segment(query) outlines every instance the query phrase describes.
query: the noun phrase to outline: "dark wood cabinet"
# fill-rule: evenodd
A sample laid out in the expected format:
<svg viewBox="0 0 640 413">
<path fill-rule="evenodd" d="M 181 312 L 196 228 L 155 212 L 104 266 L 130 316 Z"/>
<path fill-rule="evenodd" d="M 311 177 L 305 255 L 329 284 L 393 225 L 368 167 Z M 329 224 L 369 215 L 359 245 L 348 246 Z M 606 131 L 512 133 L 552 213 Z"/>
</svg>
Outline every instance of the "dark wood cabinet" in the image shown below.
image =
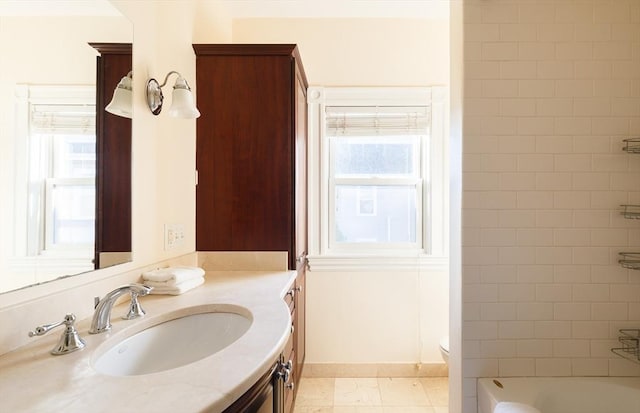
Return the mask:
<svg viewBox="0 0 640 413">
<path fill-rule="evenodd" d="M 201 251 L 287 251 L 289 269 L 296 269 L 298 259 L 305 256 L 307 251 L 306 178 L 307 119 L 306 92 L 308 86 L 297 47 L 293 45 L 229 45 L 195 44 L 196 57 L 197 104 L 202 114 L 197 121 L 196 165 L 198 172 L 198 184 L 196 192 L 196 250 Z"/>
<path fill-rule="evenodd" d="M 124 261 L 129 261 L 132 249 L 131 230 L 132 226 L 131 203 L 132 199 L 131 195 L 132 147 L 131 131 L 132 123 L 130 119 L 114 115 L 103 110 L 111 101 L 116 84 L 132 70 L 132 45 L 128 43 L 89 43 L 101 55 L 97 56 L 96 96 L 96 213 L 94 267 L 98 269 L 113 264 L 113 257 L 101 264 L 101 255 L 115 253 L 123 254 L 127 257 Z"/>
</svg>

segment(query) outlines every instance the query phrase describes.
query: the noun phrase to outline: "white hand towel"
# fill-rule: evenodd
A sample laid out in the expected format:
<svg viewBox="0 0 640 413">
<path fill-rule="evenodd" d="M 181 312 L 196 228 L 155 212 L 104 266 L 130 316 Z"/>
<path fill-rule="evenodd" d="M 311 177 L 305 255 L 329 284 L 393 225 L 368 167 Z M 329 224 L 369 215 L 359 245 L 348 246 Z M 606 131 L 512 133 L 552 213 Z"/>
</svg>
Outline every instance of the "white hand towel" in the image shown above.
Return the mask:
<svg viewBox="0 0 640 413">
<path fill-rule="evenodd" d="M 192 279 L 175 284 L 169 285 L 163 285 L 157 286 L 158 283 L 151 284 L 145 281 L 144 284 L 153 288 L 150 293 L 151 294 L 179 295 L 197 287 L 203 284 L 205 280 L 203 276 L 198 278 Z"/>
<path fill-rule="evenodd" d="M 186 281 L 202 277 L 205 273 L 203 269 L 198 267 L 174 266 L 176 267 L 170 267 L 149 271 L 142 274 L 142 276 L 144 281 L 150 281 L 160 283 L 166 283 L 166 285 L 174 285 Z"/>
<path fill-rule="evenodd" d="M 493 413 L 541 413 L 539 410 L 532 406 L 526 404 L 515 402 L 499 402 L 494 409 Z"/>
</svg>

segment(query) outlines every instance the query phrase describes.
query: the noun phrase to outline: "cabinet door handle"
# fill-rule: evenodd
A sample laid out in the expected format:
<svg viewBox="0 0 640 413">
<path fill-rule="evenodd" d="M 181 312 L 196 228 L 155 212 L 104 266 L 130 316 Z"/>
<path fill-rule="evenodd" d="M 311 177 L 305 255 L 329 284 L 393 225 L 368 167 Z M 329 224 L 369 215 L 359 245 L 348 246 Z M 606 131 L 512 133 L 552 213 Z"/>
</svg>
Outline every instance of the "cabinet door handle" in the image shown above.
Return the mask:
<svg viewBox="0 0 640 413">
<path fill-rule="evenodd" d="M 304 262 L 306 262 L 306 269 L 308 270 L 310 269 L 310 265 L 308 260 L 307 257 L 307 253 L 305 252 L 304 251 L 301 255 L 296 258 L 296 264 L 301 264 Z"/>
<path fill-rule="evenodd" d="M 287 293 L 287 295 L 291 296 L 292 300 L 295 299 L 295 295 L 297 290 L 296 288 L 294 288 L 290 289 Z"/>
<path fill-rule="evenodd" d="M 277 374 L 280 379 L 282 379 L 285 384 L 289 382 L 292 369 L 293 369 L 293 364 L 291 360 L 290 360 L 286 363 L 281 363 L 280 365 L 280 369 Z"/>
</svg>

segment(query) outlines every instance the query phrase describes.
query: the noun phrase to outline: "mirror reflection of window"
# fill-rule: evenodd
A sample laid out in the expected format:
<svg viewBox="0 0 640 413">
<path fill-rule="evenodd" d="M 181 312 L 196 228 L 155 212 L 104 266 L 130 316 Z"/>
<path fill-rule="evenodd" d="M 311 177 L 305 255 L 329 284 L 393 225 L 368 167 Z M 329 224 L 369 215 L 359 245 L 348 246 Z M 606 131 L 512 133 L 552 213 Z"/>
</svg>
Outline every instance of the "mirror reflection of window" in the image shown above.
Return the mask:
<svg viewBox="0 0 640 413">
<path fill-rule="evenodd" d="M 49 142 L 52 149 L 49 153 L 52 173 L 45 180 L 45 199 L 46 205 L 44 218 L 45 226 L 45 251 L 55 248 L 70 249 L 81 247 L 92 249 L 95 237 L 95 175 L 96 147 L 95 134 L 85 134 L 84 128 L 78 128 L 77 135 L 65 133 L 52 133 L 33 136 L 32 139 L 40 139 Z"/>
<path fill-rule="evenodd" d="M 18 103 L 17 112 L 24 123 L 21 138 L 24 150 L 18 152 L 17 168 L 24 171 L 16 171 L 16 187 L 27 185 L 25 197 L 16 197 L 16 234 L 26 233 L 25 246 L 17 245 L 15 255 L 38 260 L 39 273 L 44 274 L 38 282 L 66 274 L 93 269 L 92 259 L 94 250 L 95 228 L 95 187 L 96 165 L 95 108 L 95 86 L 35 86 L 18 85 L 19 94 L 28 97 Z M 65 265 L 60 265 L 60 257 L 65 257 Z"/>
</svg>

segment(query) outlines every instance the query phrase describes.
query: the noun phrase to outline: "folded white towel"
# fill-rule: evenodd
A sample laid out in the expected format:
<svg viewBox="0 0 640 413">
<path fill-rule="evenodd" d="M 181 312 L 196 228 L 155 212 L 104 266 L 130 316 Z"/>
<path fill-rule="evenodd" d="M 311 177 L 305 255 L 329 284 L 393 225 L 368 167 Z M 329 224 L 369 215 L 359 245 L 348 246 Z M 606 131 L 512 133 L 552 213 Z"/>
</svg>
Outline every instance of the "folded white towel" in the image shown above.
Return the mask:
<svg viewBox="0 0 640 413">
<path fill-rule="evenodd" d="M 499 402 L 494 409 L 493 413 L 542 413 L 534 407 L 527 404 L 520 403 L 516 402 Z"/>
<path fill-rule="evenodd" d="M 145 281 L 144 284 L 153 288 L 149 294 L 157 294 L 178 295 L 188 291 L 199 286 L 203 284 L 205 280 L 203 276 L 198 278 L 192 279 L 175 284 L 169 285 L 158 285 L 159 283 L 153 283 L 149 281 Z"/>
<path fill-rule="evenodd" d="M 205 273 L 203 269 L 198 267 L 174 266 L 176 267 L 170 267 L 144 272 L 142 275 L 144 281 L 151 281 L 157 283 L 166 283 L 166 285 L 174 285 L 186 281 L 202 277 Z"/>
</svg>

